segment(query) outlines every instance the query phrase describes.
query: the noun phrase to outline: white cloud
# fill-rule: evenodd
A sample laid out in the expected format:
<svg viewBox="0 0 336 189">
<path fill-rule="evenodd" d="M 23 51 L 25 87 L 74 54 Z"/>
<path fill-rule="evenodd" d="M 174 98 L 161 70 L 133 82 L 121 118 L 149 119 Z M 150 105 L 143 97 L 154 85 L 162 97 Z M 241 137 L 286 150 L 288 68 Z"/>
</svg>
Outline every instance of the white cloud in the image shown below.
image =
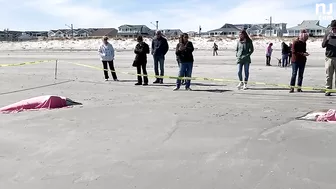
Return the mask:
<svg viewBox="0 0 336 189">
<path fill-rule="evenodd" d="M 15 14 L 20 14 L 20 9 L 30 9 L 36 11 L 36 14 L 41 14 L 44 18 L 56 20 L 55 23 L 34 23 L 34 21 L 27 19 L 22 15 L 21 21 L 27 23 L 31 23 L 29 29 L 53 29 L 47 27 L 62 28 L 66 24 L 73 23 L 75 27 L 117 27 L 123 24 L 144 24 L 153 28 L 150 22 L 154 22 L 158 19 L 160 28 L 180 28 L 184 31 L 197 31 L 199 26 L 205 31 L 221 27 L 224 23 L 232 23 L 236 24 L 269 22 L 265 20 L 271 16 L 274 22 L 286 22 L 288 27 L 294 26 L 308 19 L 317 19 L 315 12 L 315 3 L 320 2 L 317 0 L 299 0 L 295 1 L 291 0 L 248 0 L 237 2 L 236 7 L 231 1 L 217 0 L 208 1 L 196 0 L 187 0 L 177 3 L 173 1 L 166 1 L 159 6 L 154 8 L 141 1 L 122 0 L 122 6 L 139 4 L 139 8 L 131 10 L 121 6 L 120 1 L 94 0 L 82 0 L 77 2 L 69 0 L 14 0 L 1 2 L 0 15 L 8 18 L 0 23 L 0 28 L 10 25 L 11 28 L 22 28 L 17 23 L 8 16 L 15 9 Z"/>
</svg>

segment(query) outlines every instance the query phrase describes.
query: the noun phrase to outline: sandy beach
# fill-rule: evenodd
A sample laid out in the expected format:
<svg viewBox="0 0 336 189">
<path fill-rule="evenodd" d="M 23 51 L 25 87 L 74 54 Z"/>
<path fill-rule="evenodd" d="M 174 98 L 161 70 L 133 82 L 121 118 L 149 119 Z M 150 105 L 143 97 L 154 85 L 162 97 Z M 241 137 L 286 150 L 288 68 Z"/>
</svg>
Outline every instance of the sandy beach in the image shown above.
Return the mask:
<svg viewBox="0 0 336 189">
<path fill-rule="evenodd" d="M 175 80 L 165 79 L 163 85 L 134 86 L 136 80 L 135 76 L 118 73 L 119 82 L 105 82 L 102 71 L 70 64 L 76 62 L 101 67 L 97 53 L 92 51 L 71 52 L 51 51 L 8 51 L 20 49 L 7 48 L 0 52 L 0 64 L 6 64 L 49 59 L 58 59 L 57 80 L 54 74 L 55 62 L 15 67 L 0 67 L 0 107 L 28 98 L 48 94 L 65 96 L 82 103 L 83 106 L 53 110 L 23 112 L 15 114 L 0 114 L 0 188 L 9 189 L 69 189 L 99 189 L 104 188 L 127 189 L 135 188 L 142 189 L 224 189 L 275 189 L 279 188 L 306 189 L 334 189 L 336 185 L 335 177 L 336 167 L 335 137 L 336 129 L 335 124 L 295 120 L 295 118 L 313 110 L 335 108 L 334 96 L 325 97 L 323 93 L 312 91 L 289 94 L 288 89 L 258 85 L 250 85 L 250 90 L 238 91 L 235 82 L 224 82 L 192 81 L 192 91 L 172 91 L 175 85 Z M 195 58 L 193 76 L 233 79 L 237 79 L 237 69 L 233 50 L 219 50 L 219 56 L 214 57 L 210 51 L 198 50 L 194 52 Z M 250 73 L 250 81 L 289 84 L 291 68 L 265 67 L 264 49 L 259 47 L 253 55 Z M 323 87 L 325 83 L 324 58 L 323 51 L 316 46 L 316 50 L 310 52 L 303 82 L 304 86 Z M 115 65 L 117 71 L 137 72 L 131 65 L 134 57 L 132 51 L 117 51 Z M 166 58 L 166 74 L 176 76 L 178 68 L 174 53 L 170 51 Z M 153 74 L 153 59 L 148 57 L 148 74 Z M 276 57 L 280 58 L 280 51 L 275 49 L 272 64 L 277 65 Z"/>
</svg>

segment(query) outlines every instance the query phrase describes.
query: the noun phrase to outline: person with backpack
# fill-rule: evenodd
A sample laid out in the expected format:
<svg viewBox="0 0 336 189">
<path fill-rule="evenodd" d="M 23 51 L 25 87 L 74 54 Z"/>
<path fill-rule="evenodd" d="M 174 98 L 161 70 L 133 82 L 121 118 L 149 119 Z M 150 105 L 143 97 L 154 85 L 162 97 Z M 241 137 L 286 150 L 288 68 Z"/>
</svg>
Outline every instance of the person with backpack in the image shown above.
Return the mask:
<svg viewBox="0 0 336 189">
<path fill-rule="evenodd" d="M 281 45 L 282 49 L 282 67 L 287 67 L 288 65 L 288 58 L 289 52 L 290 50 L 288 45 L 284 42 L 283 41 Z"/>
<path fill-rule="evenodd" d="M 142 36 L 138 36 L 137 39 L 138 44 L 136 46 L 134 52 L 136 54 L 135 59 L 133 63 L 133 66 L 137 68 L 137 83 L 134 85 L 142 85 L 147 86 L 148 84 L 148 79 L 146 67 L 147 61 L 147 54 L 151 53 L 150 52 L 149 45 L 143 41 L 143 37 Z M 142 83 L 142 82 L 141 69 L 143 74 L 143 79 L 144 83 Z"/>
</svg>

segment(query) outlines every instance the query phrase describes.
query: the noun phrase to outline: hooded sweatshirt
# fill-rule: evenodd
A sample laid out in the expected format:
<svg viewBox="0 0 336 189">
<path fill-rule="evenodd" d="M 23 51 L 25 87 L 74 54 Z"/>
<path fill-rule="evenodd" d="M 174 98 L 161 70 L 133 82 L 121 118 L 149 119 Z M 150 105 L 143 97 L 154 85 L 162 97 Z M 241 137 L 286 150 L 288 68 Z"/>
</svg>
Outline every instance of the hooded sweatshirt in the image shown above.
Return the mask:
<svg viewBox="0 0 336 189">
<path fill-rule="evenodd" d="M 114 49 L 112 45 L 112 44 L 109 43 L 105 44 L 104 43 L 99 47 L 98 51 L 102 61 L 110 61 L 114 60 Z"/>
</svg>

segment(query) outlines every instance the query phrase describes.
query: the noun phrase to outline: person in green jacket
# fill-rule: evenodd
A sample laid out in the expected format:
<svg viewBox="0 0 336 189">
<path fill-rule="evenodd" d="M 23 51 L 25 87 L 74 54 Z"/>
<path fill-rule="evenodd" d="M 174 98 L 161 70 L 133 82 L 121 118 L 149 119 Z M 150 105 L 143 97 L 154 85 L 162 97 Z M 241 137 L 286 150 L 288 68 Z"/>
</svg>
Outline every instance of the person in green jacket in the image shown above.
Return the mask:
<svg viewBox="0 0 336 189">
<path fill-rule="evenodd" d="M 247 89 L 247 84 L 249 76 L 249 68 L 251 61 L 250 55 L 254 52 L 254 49 L 253 44 L 251 38 L 250 38 L 245 30 L 243 30 L 242 32 L 241 30 L 239 37 L 239 41 L 237 42 L 236 53 L 237 62 L 238 68 L 238 77 L 240 81 L 240 82 L 237 87 L 239 89 Z M 243 83 L 243 79 L 242 72 L 244 67 L 245 78 Z"/>
</svg>

